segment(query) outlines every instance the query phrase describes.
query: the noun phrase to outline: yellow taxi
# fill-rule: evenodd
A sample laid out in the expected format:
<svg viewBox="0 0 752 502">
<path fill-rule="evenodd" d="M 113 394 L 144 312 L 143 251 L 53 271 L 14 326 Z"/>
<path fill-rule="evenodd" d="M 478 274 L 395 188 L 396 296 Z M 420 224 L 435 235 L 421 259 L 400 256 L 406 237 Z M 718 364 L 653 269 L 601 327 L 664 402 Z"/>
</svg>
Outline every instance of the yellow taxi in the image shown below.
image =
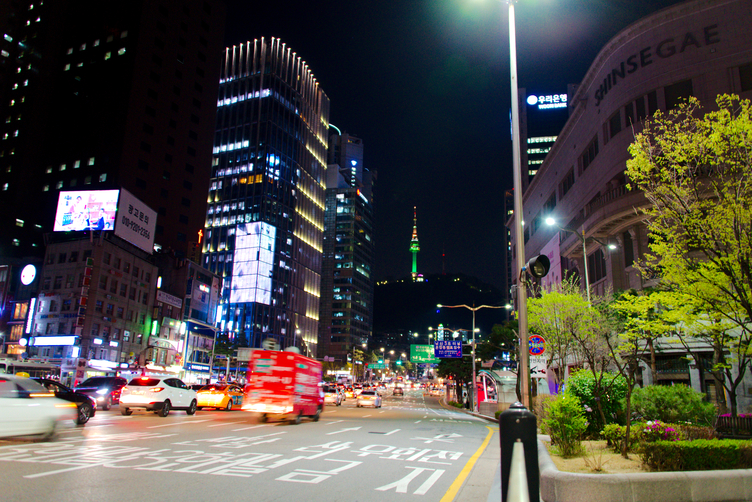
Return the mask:
<svg viewBox="0 0 752 502">
<path fill-rule="evenodd" d="M 218 383 L 204 386 L 197 391 L 197 409 L 208 408 L 214 408 L 229 411 L 236 407 L 242 406 L 243 398 L 243 389 L 238 384 Z"/>
</svg>

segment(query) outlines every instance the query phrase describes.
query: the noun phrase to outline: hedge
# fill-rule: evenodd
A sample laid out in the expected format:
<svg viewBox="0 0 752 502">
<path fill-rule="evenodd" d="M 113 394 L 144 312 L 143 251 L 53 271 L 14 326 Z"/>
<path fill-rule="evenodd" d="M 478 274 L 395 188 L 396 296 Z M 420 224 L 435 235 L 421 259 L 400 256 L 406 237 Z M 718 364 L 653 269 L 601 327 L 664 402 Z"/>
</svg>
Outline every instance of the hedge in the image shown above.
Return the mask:
<svg viewBox="0 0 752 502">
<path fill-rule="evenodd" d="M 642 444 L 640 455 L 646 466 L 652 471 L 685 471 L 739 469 L 752 468 L 752 441 L 732 440 L 694 440 L 692 441 L 659 441 Z"/>
</svg>

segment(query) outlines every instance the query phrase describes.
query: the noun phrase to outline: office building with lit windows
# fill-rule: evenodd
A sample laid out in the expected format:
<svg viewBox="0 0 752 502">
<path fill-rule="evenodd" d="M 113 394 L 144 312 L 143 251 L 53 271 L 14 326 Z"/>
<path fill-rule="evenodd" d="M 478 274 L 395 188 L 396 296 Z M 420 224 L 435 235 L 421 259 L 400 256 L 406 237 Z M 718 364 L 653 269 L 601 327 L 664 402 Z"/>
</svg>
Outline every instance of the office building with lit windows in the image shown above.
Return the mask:
<svg viewBox="0 0 752 502">
<path fill-rule="evenodd" d="M 0 256 L 44 256 L 44 233 L 51 232 L 59 191 L 125 188 L 158 213 L 154 244 L 184 256 L 204 224 L 216 109 L 216 99 L 225 20 L 225 3 L 218 0 L 166 0 L 101 2 L 91 0 L 11 1 L 0 7 L 0 189 Z"/>
<path fill-rule="evenodd" d="M 221 71 L 211 178 L 204 234 L 203 257 L 205 267 L 223 278 L 220 312 L 220 335 L 238 347 L 261 347 L 264 340 L 272 339 L 282 347 L 297 346 L 303 354 L 316 355 L 318 329 L 324 222 L 324 200 L 329 100 L 305 62 L 279 39 L 262 39 L 226 48 Z"/>
<path fill-rule="evenodd" d="M 373 187 L 376 177 L 376 172 L 365 167 L 363 160 L 363 141 L 346 133 L 330 136 L 329 159 L 327 168 L 322 280 L 319 337 L 319 345 L 322 353 L 344 363 L 354 349 L 365 350 L 373 333 L 374 257 L 373 224 Z"/>
</svg>

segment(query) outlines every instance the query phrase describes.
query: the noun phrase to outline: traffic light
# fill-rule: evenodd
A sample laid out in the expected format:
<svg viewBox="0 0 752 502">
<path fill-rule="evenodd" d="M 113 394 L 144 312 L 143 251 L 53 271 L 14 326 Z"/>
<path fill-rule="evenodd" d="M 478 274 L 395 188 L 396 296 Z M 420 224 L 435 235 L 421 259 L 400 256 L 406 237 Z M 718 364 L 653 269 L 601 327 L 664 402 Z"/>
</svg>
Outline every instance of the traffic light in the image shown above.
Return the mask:
<svg viewBox="0 0 752 502">
<path fill-rule="evenodd" d="M 549 272 L 550 266 L 550 262 L 549 258 L 545 255 L 538 255 L 528 260 L 526 267 L 527 271 L 534 277 L 539 278 L 544 277 Z"/>
</svg>

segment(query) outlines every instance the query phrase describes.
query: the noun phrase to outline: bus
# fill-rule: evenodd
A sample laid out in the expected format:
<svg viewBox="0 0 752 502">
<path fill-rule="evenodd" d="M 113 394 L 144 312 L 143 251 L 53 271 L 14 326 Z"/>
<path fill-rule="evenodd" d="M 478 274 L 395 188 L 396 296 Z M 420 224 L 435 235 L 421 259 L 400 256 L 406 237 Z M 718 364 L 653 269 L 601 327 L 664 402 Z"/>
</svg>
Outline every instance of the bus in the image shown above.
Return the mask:
<svg viewBox="0 0 752 502">
<path fill-rule="evenodd" d="M 15 375 L 19 373 L 25 373 L 30 377 L 47 378 L 59 380 L 61 375 L 61 368 L 57 365 L 48 363 L 24 361 L 11 359 L 0 358 L 0 374 L 6 374 Z"/>
</svg>

